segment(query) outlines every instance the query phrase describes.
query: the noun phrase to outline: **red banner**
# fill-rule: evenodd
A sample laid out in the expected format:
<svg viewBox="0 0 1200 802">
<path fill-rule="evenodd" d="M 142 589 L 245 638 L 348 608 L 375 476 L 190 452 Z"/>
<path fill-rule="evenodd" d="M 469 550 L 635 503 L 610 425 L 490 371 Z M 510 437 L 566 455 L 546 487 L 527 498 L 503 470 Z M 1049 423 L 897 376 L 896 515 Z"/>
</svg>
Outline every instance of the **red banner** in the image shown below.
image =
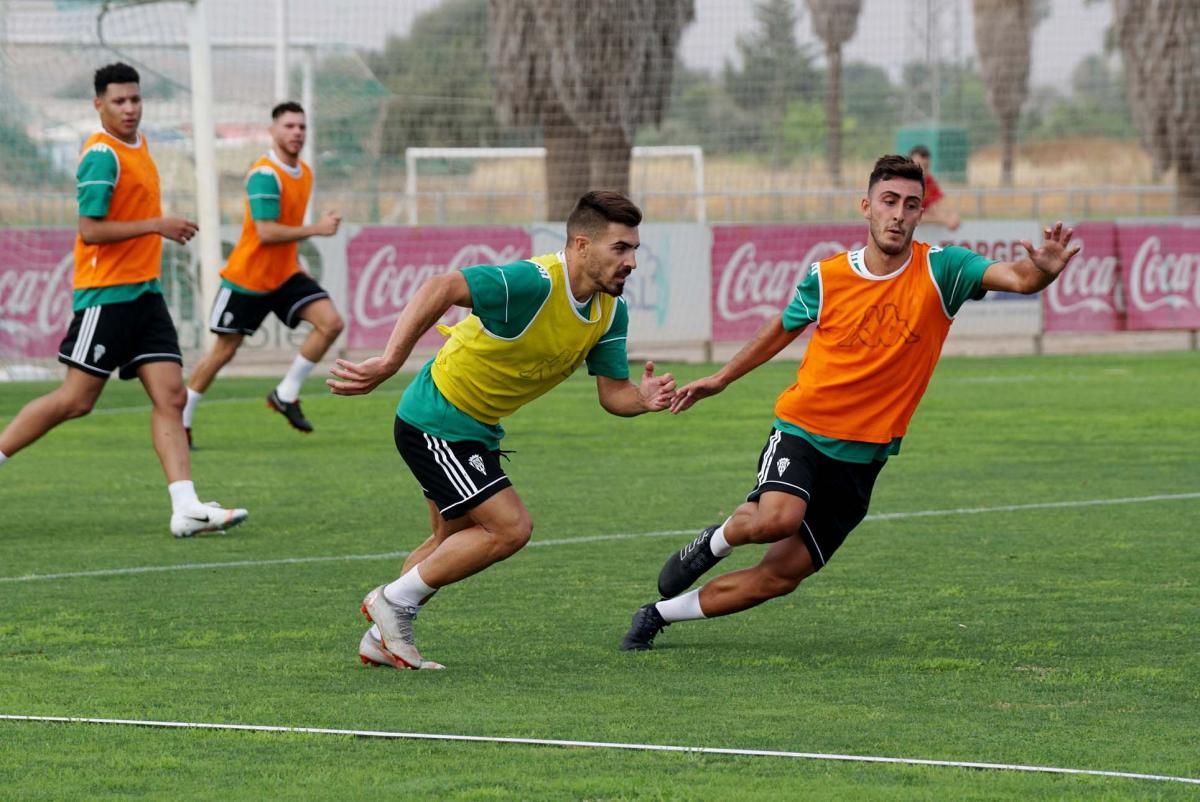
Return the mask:
<svg viewBox="0 0 1200 802">
<path fill-rule="evenodd" d="M 1123 284 L 1125 295 L 1129 328 L 1137 330 L 1180 329 L 1200 329 L 1200 227 L 1177 224 L 1119 224 L 1117 237 L 1124 275 Z"/>
<path fill-rule="evenodd" d="M 348 347 L 381 349 L 386 343 L 401 311 L 425 280 L 459 268 L 480 264 L 506 264 L 531 256 L 531 237 L 527 229 L 514 227 L 411 227 L 367 226 L 347 244 L 348 292 L 351 305 L 347 341 Z M 440 321 L 450 326 L 463 319 L 469 312 L 461 307 L 453 307 Z M 423 346 L 435 346 L 444 340 L 434 328 L 418 342 Z"/>
<path fill-rule="evenodd" d="M 1092 222 L 1075 225 L 1073 242 L 1079 242 L 1081 249 L 1058 279 L 1042 292 L 1043 327 L 1044 331 L 1117 331 L 1125 328 L 1121 288 L 1121 254 L 1118 248 L 1118 227 L 1112 222 Z"/>
<path fill-rule="evenodd" d="M 790 301 L 799 282 L 810 265 L 842 251 L 863 247 L 866 227 L 863 223 L 818 225 L 741 225 L 713 226 L 712 267 L 712 339 L 716 342 L 742 341 L 750 339 L 766 320 L 781 312 Z"/>
<path fill-rule="evenodd" d="M 7 359 L 21 358 L 42 359 L 53 358 L 72 318 L 73 250 L 75 231 L 71 229 L 0 229 L 0 357 Z"/>
</svg>

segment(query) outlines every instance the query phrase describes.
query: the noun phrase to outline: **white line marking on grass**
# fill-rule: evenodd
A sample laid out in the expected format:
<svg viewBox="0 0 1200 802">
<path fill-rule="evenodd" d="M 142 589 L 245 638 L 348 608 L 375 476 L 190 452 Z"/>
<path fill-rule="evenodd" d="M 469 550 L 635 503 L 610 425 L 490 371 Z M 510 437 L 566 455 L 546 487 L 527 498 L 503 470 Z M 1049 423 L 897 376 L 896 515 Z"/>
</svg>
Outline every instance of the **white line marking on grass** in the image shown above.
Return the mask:
<svg viewBox="0 0 1200 802">
<path fill-rule="evenodd" d="M 979 769 L 1161 781 L 1200 785 L 1200 778 L 1115 771 L 1015 764 L 809 752 L 632 743 L 467 735 L 284 726 L 73 717 L 33 716 L 0 714 L 0 720 L 30 722 L 131 726 L 135 727 L 348 736 L 372 738 L 467 742 L 659 752 L 676 752 L 739 756 L 768 757 Z"/>
<path fill-rule="evenodd" d="M 135 413 L 151 411 L 153 407 L 149 404 L 142 405 L 94 409 L 89 416 Z M 265 396 L 259 397 L 224 398 L 211 399 L 204 401 L 204 407 L 216 405 L 240 403 L 263 400 Z"/>
<path fill-rule="evenodd" d="M 394 551 L 381 553 L 280 558 L 130 567 L 16 576 L 0 576 L 0 584 L 79 578 L 117 576 L 162 572 L 334 562 L 367 561 L 402 558 L 408 555 L 410 551 Z M 1165 501 L 1200 499 L 1200 492 L 1178 494 L 1163 494 L 1150 496 L 1035 503 L 990 507 L 946 509 L 873 514 L 866 516 L 865 521 L 886 521 L 933 517 L 1048 509 L 1116 505 Z M 693 535 L 697 530 L 693 528 L 635 533 L 618 533 L 532 541 L 526 548 L 573 545 L 588 543 L 686 535 Z"/>
</svg>

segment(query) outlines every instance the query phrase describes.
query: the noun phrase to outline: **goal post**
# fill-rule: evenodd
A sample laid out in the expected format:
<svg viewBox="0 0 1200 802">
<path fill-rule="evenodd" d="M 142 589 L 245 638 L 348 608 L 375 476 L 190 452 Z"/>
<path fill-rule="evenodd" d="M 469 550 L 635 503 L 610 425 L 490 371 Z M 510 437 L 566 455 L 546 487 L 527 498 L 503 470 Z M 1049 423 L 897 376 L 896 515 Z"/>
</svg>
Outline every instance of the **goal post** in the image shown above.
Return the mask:
<svg viewBox="0 0 1200 802">
<path fill-rule="evenodd" d="M 419 165 L 421 161 L 446 160 L 526 159 L 544 161 L 546 152 L 544 147 L 407 147 L 405 151 L 405 205 L 407 209 L 407 221 L 409 225 L 419 225 Z M 691 191 L 695 222 L 706 223 L 705 182 L 703 149 L 698 146 L 636 146 L 631 149 L 632 159 L 689 159 L 691 174 Z"/>
</svg>

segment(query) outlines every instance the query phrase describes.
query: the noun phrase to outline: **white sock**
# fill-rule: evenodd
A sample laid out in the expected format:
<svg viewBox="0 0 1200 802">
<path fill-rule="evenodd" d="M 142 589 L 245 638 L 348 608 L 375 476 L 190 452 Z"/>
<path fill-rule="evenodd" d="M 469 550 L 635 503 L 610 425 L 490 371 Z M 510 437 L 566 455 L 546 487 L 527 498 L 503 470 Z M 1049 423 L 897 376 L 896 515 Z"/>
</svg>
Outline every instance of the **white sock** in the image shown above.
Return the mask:
<svg viewBox="0 0 1200 802">
<path fill-rule="evenodd" d="M 710 551 L 714 556 L 723 557 L 729 554 L 733 547 L 729 544 L 724 535 L 724 530 L 729 520 L 729 518 L 719 526 L 710 539 L 709 544 Z"/>
<path fill-rule="evenodd" d="M 669 623 L 679 621 L 701 619 L 706 617 L 701 608 L 699 598 L 700 588 L 671 599 L 661 601 L 656 604 L 656 608 L 664 620 Z"/>
<path fill-rule="evenodd" d="M 0 452 L 0 465 L 1 465 L 9 459 L 7 455 L 6 455 L 2 452 Z"/>
<path fill-rule="evenodd" d="M 168 484 L 168 490 L 172 503 L 173 512 L 179 512 L 192 507 L 201 505 L 191 480 L 182 480 Z"/>
<path fill-rule="evenodd" d="M 385 587 L 383 593 L 388 600 L 395 604 L 411 607 L 418 607 L 426 597 L 433 593 L 436 589 L 426 584 L 421 577 L 418 565 L 411 569 L 405 574 Z"/>
<path fill-rule="evenodd" d="M 187 390 L 187 400 L 183 412 L 183 423 L 186 428 L 191 428 L 196 407 L 203 396 L 203 393 L 196 392 L 189 387 Z"/>
<path fill-rule="evenodd" d="M 277 387 L 275 391 L 279 399 L 286 403 L 295 402 L 299 396 L 301 386 L 315 366 L 315 362 L 310 361 L 301 355 L 297 355 L 286 374 Z"/>
</svg>

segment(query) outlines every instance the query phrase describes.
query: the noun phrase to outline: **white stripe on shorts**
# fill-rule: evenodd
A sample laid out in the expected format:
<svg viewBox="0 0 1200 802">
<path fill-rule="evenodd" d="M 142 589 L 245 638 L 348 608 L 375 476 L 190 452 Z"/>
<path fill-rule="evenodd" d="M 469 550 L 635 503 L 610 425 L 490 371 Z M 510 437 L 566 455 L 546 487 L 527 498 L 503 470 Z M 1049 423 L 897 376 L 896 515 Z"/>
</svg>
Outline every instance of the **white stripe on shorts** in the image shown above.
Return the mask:
<svg viewBox="0 0 1200 802">
<path fill-rule="evenodd" d="M 776 449 L 781 440 L 781 432 L 777 429 L 773 429 L 771 437 L 769 438 L 768 445 L 763 455 L 758 475 L 758 485 L 761 486 L 768 478 L 773 457 Z"/>
<path fill-rule="evenodd" d="M 478 490 L 462 465 L 457 460 L 447 441 L 435 437 L 427 433 L 422 433 L 428 447 L 438 465 L 442 467 L 443 471 L 450 482 L 464 499 L 473 496 Z"/>
<path fill-rule="evenodd" d="M 81 324 L 77 339 L 71 354 L 71 359 L 82 364 L 87 364 L 87 355 L 92 343 L 102 306 L 94 306 L 86 309 L 81 320 Z"/>
<path fill-rule="evenodd" d="M 210 317 L 209 328 L 221 328 L 220 323 L 220 318 L 231 296 L 231 290 L 227 287 L 222 287 L 218 291 Z"/>
</svg>

